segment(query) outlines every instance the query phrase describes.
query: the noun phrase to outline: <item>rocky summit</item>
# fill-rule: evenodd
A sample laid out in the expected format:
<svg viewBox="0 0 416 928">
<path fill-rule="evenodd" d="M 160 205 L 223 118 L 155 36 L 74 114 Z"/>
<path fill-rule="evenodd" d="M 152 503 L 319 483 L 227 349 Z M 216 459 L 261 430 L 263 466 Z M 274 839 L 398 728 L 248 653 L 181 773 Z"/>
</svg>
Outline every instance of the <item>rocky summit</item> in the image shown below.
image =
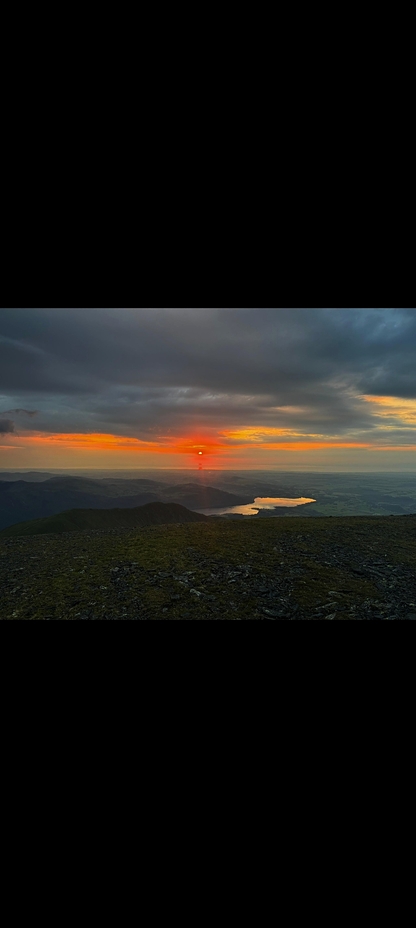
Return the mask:
<svg viewBox="0 0 416 928">
<path fill-rule="evenodd" d="M 201 520 L 194 523 L 153 525 L 139 528 L 115 528 L 109 531 L 89 531 L 0 538 L 0 618 L 7 620 L 297 620 L 416 620 L 416 516 L 411 516 L 275 519 L 256 521 Z"/>
</svg>

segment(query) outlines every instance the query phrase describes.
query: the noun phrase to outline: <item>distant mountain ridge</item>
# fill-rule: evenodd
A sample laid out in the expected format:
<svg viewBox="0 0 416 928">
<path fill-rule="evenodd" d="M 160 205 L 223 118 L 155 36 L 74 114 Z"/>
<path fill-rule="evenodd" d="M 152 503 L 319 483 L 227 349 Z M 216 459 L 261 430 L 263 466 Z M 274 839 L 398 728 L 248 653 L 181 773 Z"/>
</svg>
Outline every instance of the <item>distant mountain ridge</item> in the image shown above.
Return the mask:
<svg viewBox="0 0 416 928">
<path fill-rule="evenodd" d="M 20 479 L 30 482 L 42 482 L 54 476 L 51 472 L 39 472 L 35 471 L 21 472 L 14 472 L 0 471 L 0 481 L 14 482 Z"/>
<path fill-rule="evenodd" d="M 30 520 L 46 518 L 73 509 L 129 509 L 155 502 L 178 504 L 190 510 L 241 505 L 252 501 L 251 495 L 238 495 L 212 487 L 190 483 L 171 486 L 163 482 L 140 478 L 131 480 L 107 478 L 96 479 L 73 476 L 63 476 L 55 475 L 41 482 L 18 480 L 0 480 L 0 530 L 9 526 Z"/>
</svg>

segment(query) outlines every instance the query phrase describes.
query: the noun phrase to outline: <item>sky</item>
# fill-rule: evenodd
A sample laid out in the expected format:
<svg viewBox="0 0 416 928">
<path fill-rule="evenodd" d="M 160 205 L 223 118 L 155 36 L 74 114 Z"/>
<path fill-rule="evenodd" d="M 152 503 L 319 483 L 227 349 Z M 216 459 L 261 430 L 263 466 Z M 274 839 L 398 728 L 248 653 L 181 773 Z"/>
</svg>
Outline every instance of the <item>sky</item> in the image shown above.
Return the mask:
<svg viewBox="0 0 416 928">
<path fill-rule="evenodd" d="M 416 310 L 410 309 L 27 309 L 0 309 L 0 469 L 95 468 L 181 468 L 337 471 L 416 471 Z"/>
</svg>

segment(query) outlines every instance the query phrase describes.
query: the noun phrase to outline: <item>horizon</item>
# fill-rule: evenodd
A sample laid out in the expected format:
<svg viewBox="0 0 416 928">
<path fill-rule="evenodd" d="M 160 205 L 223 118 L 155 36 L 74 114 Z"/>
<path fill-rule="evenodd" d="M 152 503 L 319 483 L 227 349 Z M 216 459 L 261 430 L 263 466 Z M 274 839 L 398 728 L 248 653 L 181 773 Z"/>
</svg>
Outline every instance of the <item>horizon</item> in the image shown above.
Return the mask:
<svg viewBox="0 0 416 928">
<path fill-rule="evenodd" d="M 183 471 L 191 473 L 200 474 L 202 469 L 188 468 L 176 468 L 172 467 L 166 468 L 157 467 L 129 468 L 70 467 L 65 468 L 45 467 L 17 468 L 0 468 L 0 473 L 31 473 L 60 472 L 65 473 L 76 470 L 102 472 L 134 473 L 139 470 L 147 473 L 155 471 L 164 471 L 168 472 Z M 354 474 L 367 476 L 376 475 L 408 473 L 416 475 L 416 469 L 366 470 L 358 470 L 352 469 L 344 470 L 336 469 L 318 470 L 307 468 L 301 468 L 300 472 L 305 473 L 325 475 L 330 474 Z M 284 470 L 280 468 L 264 468 L 215 468 L 205 469 L 201 472 L 206 474 L 215 473 L 251 473 L 286 474 L 291 475 L 297 472 L 293 469 Z"/>
</svg>

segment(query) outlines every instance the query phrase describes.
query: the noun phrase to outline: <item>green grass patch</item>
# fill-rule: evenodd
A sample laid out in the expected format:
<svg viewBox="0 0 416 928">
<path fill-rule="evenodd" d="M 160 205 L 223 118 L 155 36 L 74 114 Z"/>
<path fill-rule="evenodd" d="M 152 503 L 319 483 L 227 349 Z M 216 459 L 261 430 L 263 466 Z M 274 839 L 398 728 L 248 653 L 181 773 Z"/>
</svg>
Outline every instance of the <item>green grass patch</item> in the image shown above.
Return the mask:
<svg viewBox="0 0 416 928">
<path fill-rule="evenodd" d="M 400 564 L 416 569 L 416 517 L 296 518 L 284 518 L 238 521 L 212 521 L 191 524 L 163 525 L 124 531 L 41 535 L 0 539 L 0 618 L 63 619 L 93 618 L 208 619 L 213 618 L 252 619 L 261 616 L 262 598 L 247 585 L 246 596 L 242 592 L 244 584 L 218 580 L 225 565 L 231 570 L 249 566 L 253 586 L 289 576 L 291 601 L 312 615 L 318 607 L 334 599 L 339 603 L 337 618 L 351 618 L 351 607 L 370 599 L 383 599 L 383 594 L 371 577 L 356 577 L 345 559 L 338 564 L 329 560 L 339 547 L 350 553 L 351 562 L 361 564 L 369 555 L 387 566 Z M 188 588 L 177 579 L 188 572 L 191 577 Z M 200 597 L 190 591 L 191 587 L 204 594 Z"/>
</svg>

